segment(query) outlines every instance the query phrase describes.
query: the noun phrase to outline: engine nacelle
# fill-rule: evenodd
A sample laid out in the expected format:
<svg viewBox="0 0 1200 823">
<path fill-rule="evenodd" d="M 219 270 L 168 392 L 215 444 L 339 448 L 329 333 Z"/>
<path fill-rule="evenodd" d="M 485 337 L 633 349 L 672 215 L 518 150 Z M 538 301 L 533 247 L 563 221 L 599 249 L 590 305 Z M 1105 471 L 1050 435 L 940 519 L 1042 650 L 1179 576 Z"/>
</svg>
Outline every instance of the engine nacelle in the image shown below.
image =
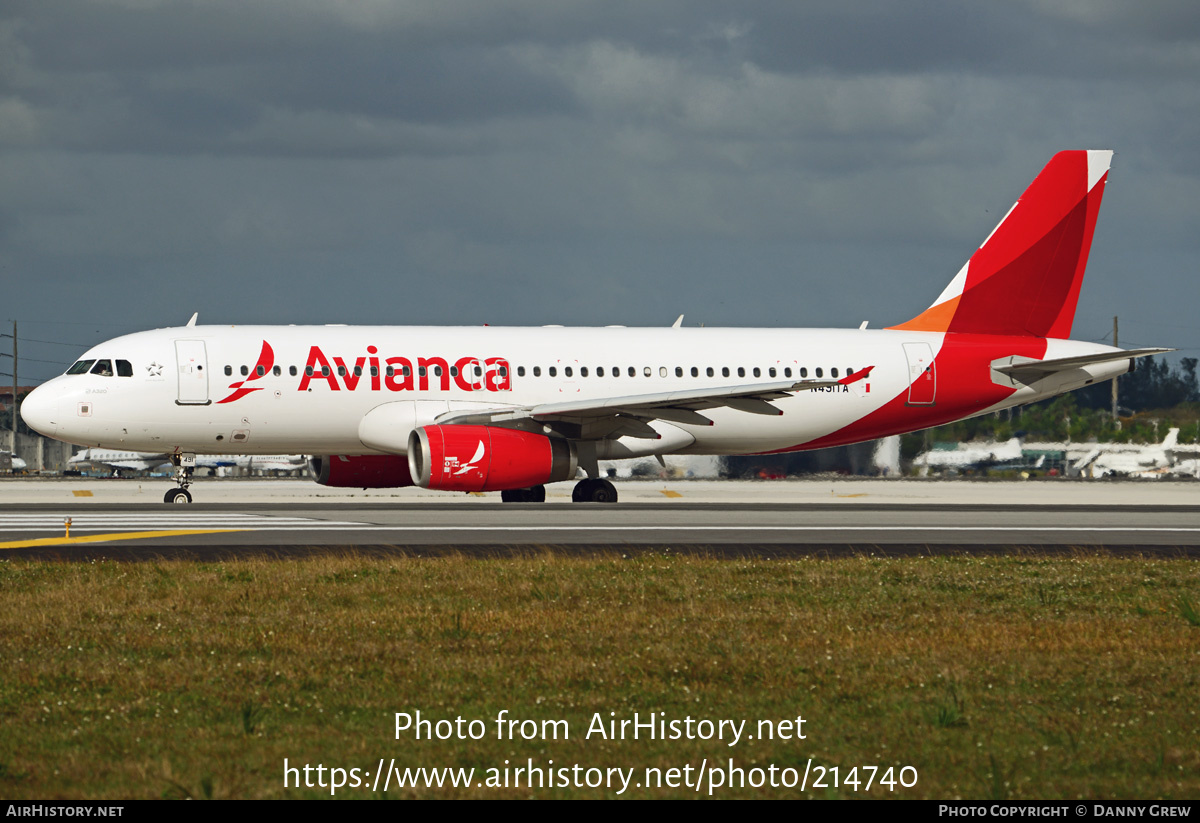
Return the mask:
<svg viewBox="0 0 1200 823">
<path fill-rule="evenodd" d="M 462 491 L 488 491 L 524 488 L 574 478 L 578 465 L 576 449 L 568 440 L 513 429 L 472 425 L 430 425 L 415 429 L 410 436 L 408 446 L 409 471 L 418 486 L 432 489 Z"/>
<path fill-rule="evenodd" d="M 309 458 L 308 467 L 313 478 L 318 484 L 334 487 L 381 488 L 396 488 L 414 485 L 406 457 L 391 455 L 334 455 L 330 456 L 314 456 Z"/>
</svg>

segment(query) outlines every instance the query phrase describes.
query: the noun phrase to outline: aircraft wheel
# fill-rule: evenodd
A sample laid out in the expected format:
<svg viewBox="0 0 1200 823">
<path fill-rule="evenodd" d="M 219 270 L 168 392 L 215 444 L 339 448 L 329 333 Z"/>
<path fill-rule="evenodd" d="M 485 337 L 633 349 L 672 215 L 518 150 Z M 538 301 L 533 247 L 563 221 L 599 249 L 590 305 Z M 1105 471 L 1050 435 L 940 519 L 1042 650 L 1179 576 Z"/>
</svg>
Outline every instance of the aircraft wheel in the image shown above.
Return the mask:
<svg viewBox="0 0 1200 823">
<path fill-rule="evenodd" d="M 592 478 L 587 478 L 576 484 L 572 494 L 573 502 L 584 502 L 613 503 L 617 502 L 618 496 L 617 491 L 612 483 L 604 479 Z"/>
<path fill-rule="evenodd" d="M 502 502 L 544 502 L 546 494 L 544 486 L 540 485 L 531 488 L 521 489 L 502 490 L 501 495 Z"/>
<path fill-rule="evenodd" d="M 190 494 L 186 489 L 180 488 L 175 488 L 167 491 L 164 497 L 164 502 L 170 504 L 188 504 L 192 503 L 192 498 Z"/>
</svg>

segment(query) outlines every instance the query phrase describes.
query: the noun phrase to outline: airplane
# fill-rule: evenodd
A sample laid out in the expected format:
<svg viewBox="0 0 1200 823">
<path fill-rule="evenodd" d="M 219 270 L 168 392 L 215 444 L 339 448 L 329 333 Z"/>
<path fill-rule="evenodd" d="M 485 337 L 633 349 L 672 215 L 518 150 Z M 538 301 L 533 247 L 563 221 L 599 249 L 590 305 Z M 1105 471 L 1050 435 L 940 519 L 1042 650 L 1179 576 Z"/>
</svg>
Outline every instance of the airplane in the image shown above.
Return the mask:
<svg viewBox="0 0 1200 823">
<path fill-rule="evenodd" d="M 86 448 L 70 456 L 68 466 L 88 464 L 108 466 L 118 473 L 122 470 L 143 472 L 150 471 L 172 462 L 172 453 L 148 453 L 96 448 Z M 212 469 L 235 467 L 260 470 L 281 471 L 301 471 L 306 468 L 307 460 L 303 455 L 261 455 L 257 456 L 221 454 L 217 455 L 198 455 L 194 467 Z"/>
<path fill-rule="evenodd" d="M 1104 477 L 1110 475 L 1118 475 L 1130 477 L 1159 477 L 1169 473 L 1171 469 L 1179 463 L 1184 454 L 1197 454 L 1196 446 L 1181 446 L 1177 441 L 1181 429 L 1172 427 L 1161 444 L 1142 446 L 1126 444 L 1096 444 L 1091 450 L 1074 462 L 1072 468 L 1080 472 L 1086 472 L 1093 477 Z"/>
<path fill-rule="evenodd" d="M 0 454 L 10 456 L 10 469 L 11 473 L 24 472 L 27 468 L 27 462 L 18 457 L 14 453 L 7 451 L 0 451 Z"/>
<path fill-rule="evenodd" d="M 952 469 L 962 469 L 980 466 L 987 466 L 1018 461 L 1023 457 L 1021 438 L 1014 437 L 1003 443 L 987 443 L 979 444 L 959 443 L 955 449 L 932 449 L 917 456 L 913 461 L 913 465 L 920 468 L 941 470 Z"/>
<path fill-rule="evenodd" d="M 96 448 L 86 448 L 73 454 L 67 461 L 67 466 L 77 468 L 86 464 L 108 466 L 115 474 L 119 474 L 122 470 L 138 472 L 150 471 L 158 467 L 171 462 L 171 456 L 166 453 L 148 453 Z"/>
<path fill-rule="evenodd" d="M 905 433 L 1042 399 L 1126 373 L 1135 359 L 1170 349 L 1124 349 L 1068 339 L 1113 152 L 1082 149 L 1057 153 L 928 309 L 908 321 L 883 329 L 807 329 L 682 327 L 682 317 L 669 328 L 290 326 L 196 326 L 196 314 L 184 326 L 140 332 L 105 341 L 84 353 L 67 371 L 31 392 L 22 405 L 23 419 L 41 434 L 82 445 L 170 453 L 178 470 L 164 502 L 187 503 L 196 456 L 233 448 L 242 453 L 296 452 L 312 455 L 318 484 L 367 488 L 421 487 L 456 492 L 500 491 L 505 502 L 543 502 L 546 484 L 577 479 L 571 498 L 578 502 L 616 502 L 618 490 L 599 471 L 599 461 L 676 454 L 763 454 L 822 448 Z"/>
</svg>

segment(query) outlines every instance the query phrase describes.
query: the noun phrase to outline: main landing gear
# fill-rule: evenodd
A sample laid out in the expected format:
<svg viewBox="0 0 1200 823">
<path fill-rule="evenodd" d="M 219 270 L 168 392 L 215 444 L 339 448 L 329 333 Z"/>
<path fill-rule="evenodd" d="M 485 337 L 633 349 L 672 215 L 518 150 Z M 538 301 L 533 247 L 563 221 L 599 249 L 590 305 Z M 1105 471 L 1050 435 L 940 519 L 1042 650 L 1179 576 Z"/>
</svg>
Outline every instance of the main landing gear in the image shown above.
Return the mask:
<svg viewBox="0 0 1200 823">
<path fill-rule="evenodd" d="M 178 487 L 168 490 L 164 496 L 164 502 L 168 504 L 190 504 L 193 500 L 188 488 L 193 482 L 192 477 L 195 465 L 195 454 L 172 454 L 171 461 L 176 467 L 175 477 Z"/>
<path fill-rule="evenodd" d="M 504 502 L 525 502 L 540 503 L 545 502 L 546 496 L 545 485 L 540 485 L 529 488 L 519 489 L 502 490 L 500 499 Z"/>
<path fill-rule="evenodd" d="M 617 490 L 611 482 L 602 478 L 587 478 L 578 482 L 574 488 L 572 495 L 573 502 L 616 503 L 618 498 Z"/>
<path fill-rule="evenodd" d="M 587 478 L 578 482 L 574 488 L 572 495 L 572 501 L 577 502 L 614 503 L 618 500 L 617 490 L 607 479 Z M 513 502 L 525 502 L 540 503 L 545 502 L 546 496 L 545 486 L 540 485 L 530 488 L 505 490 L 501 490 L 501 500 L 506 503 Z"/>
</svg>

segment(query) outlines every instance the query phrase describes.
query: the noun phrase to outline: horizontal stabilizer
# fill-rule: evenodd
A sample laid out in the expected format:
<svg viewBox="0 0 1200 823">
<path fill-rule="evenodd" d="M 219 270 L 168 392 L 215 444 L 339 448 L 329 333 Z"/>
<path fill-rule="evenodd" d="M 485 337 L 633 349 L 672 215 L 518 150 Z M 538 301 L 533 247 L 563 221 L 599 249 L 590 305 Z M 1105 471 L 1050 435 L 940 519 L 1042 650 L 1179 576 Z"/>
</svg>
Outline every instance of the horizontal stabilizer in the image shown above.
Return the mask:
<svg viewBox="0 0 1200 823">
<path fill-rule="evenodd" d="M 1106 352 L 1088 355 L 1042 360 L 1035 360 L 1013 357 L 992 365 L 994 370 L 1026 382 L 1039 379 L 1046 375 L 1077 369 L 1096 364 L 1143 357 L 1173 351 L 1169 348 L 1148 348 L 1144 349 Z"/>
</svg>

